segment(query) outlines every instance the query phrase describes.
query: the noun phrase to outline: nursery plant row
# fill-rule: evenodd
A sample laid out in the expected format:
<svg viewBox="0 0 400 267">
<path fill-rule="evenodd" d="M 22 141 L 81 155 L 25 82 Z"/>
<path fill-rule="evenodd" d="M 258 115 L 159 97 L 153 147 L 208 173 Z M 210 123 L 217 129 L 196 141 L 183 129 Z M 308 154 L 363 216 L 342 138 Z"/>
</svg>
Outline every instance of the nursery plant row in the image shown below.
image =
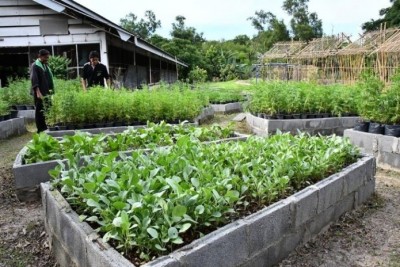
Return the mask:
<svg viewBox="0 0 400 267">
<path fill-rule="evenodd" d="M 253 114 L 268 119 L 283 119 L 318 118 L 336 116 L 353 116 L 358 114 L 357 105 L 359 98 L 359 87 L 338 84 L 328 85 L 321 85 L 308 82 L 284 82 L 271 81 L 267 82 L 261 82 L 252 86 L 252 96 L 247 109 Z"/>
<path fill-rule="evenodd" d="M 192 139 L 198 140 L 202 142 L 211 141 L 232 137 L 234 133 L 230 127 L 223 128 L 218 125 L 213 125 L 208 128 L 202 127 L 202 128 L 189 125 L 185 122 L 178 125 L 172 125 L 162 122 L 158 124 L 148 123 L 147 127 L 141 128 L 131 128 L 121 133 L 109 135 L 101 134 L 92 134 L 85 132 L 78 132 L 72 136 L 65 136 L 59 139 L 46 134 L 46 133 L 35 134 L 32 140 L 27 144 L 25 153 L 23 157 L 23 163 L 28 164 L 66 158 L 68 155 L 89 156 L 117 151 L 127 151 L 135 149 L 150 148 L 173 145 L 181 136 L 187 136 Z"/>
<path fill-rule="evenodd" d="M 360 93 L 363 101 L 359 108 L 360 113 L 362 120 L 355 128 L 356 130 L 378 134 L 383 134 L 391 136 L 400 137 L 400 75 L 397 75 L 392 78 L 390 85 L 384 87 L 384 84 L 378 79 L 376 77 L 370 76 L 365 77 L 361 84 L 363 89 Z"/>
<path fill-rule="evenodd" d="M 142 263 L 164 254 L 246 214 L 256 211 L 273 202 L 329 175 L 356 161 L 359 156 L 358 150 L 350 144 L 348 140 L 335 136 L 325 137 L 319 136 L 278 134 L 267 138 L 250 137 L 248 141 L 204 144 L 199 139 L 186 135 L 177 136 L 175 145 L 155 149 L 148 153 L 133 151 L 131 156 L 114 152 L 107 155 L 97 155 L 89 159 L 82 157 L 86 162 L 81 166 L 78 162 L 83 159 L 68 153 L 66 165 L 61 164 L 51 173 L 53 177 L 52 185 L 60 190 L 67 200 L 84 221 L 88 222 L 103 235 L 103 239 L 113 245 L 129 259 L 133 259 L 135 263 Z"/>
</svg>

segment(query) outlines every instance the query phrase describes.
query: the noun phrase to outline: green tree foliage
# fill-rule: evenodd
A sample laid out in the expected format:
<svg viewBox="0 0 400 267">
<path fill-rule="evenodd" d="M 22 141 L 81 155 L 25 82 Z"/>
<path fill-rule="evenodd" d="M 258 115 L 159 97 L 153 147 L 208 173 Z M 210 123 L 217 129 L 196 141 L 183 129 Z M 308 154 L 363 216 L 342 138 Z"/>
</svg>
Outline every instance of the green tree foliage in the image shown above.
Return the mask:
<svg viewBox="0 0 400 267">
<path fill-rule="evenodd" d="M 271 48 L 274 43 L 281 41 L 286 41 L 290 39 L 288 30 L 283 20 L 279 20 L 273 13 L 269 12 L 265 12 L 264 10 L 260 10 L 255 12 L 255 17 L 249 17 L 248 20 L 250 20 L 252 25 L 259 33 L 253 38 L 252 47 L 253 50 L 260 53 L 263 53 Z"/>
<path fill-rule="evenodd" d="M 291 17 L 291 27 L 294 39 L 306 41 L 316 38 L 322 37 L 323 33 L 322 24 L 322 20 L 320 20 L 315 12 L 311 13 L 309 12 L 307 2 L 308 4 L 309 0 L 285 0 L 283 4 L 283 10 L 287 12 Z"/>
<path fill-rule="evenodd" d="M 120 19 L 120 25 L 126 30 L 141 37 L 142 38 L 147 40 L 148 39 L 154 34 L 157 29 L 161 27 L 161 21 L 157 20 L 156 16 L 153 11 L 149 10 L 148 9 L 145 13 L 145 19 L 141 18 L 138 22 L 138 17 L 133 13 L 132 12 L 125 16 L 125 18 Z"/>
<path fill-rule="evenodd" d="M 384 8 L 379 11 L 380 18 L 376 20 L 372 19 L 370 21 L 366 22 L 362 25 L 362 29 L 366 31 L 377 30 L 379 29 L 382 23 L 386 23 L 387 28 L 400 26 L 400 0 L 389 0 L 392 4 L 392 6 L 387 8 Z"/>
</svg>

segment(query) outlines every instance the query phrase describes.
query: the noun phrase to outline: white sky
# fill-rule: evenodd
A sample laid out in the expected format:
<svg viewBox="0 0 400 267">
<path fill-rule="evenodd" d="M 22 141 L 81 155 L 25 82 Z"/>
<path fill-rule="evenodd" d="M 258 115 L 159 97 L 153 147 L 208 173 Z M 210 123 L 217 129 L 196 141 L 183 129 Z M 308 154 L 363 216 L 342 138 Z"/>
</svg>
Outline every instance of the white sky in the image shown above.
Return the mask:
<svg viewBox="0 0 400 267">
<path fill-rule="evenodd" d="M 157 33 L 165 37 L 169 37 L 169 33 L 177 15 L 182 15 L 186 17 L 186 26 L 194 27 L 199 32 L 203 32 L 205 39 L 210 40 L 231 39 L 240 34 L 245 34 L 251 37 L 256 33 L 247 18 L 254 15 L 255 11 L 262 9 L 273 13 L 280 19 L 284 19 L 289 29 L 289 18 L 282 9 L 283 0 L 178 0 L 121 0 L 117 1 L 105 0 L 74 0 L 115 23 L 118 24 L 120 19 L 130 12 L 134 13 L 139 19 L 143 17 L 146 10 L 152 10 L 156 15 L 157 19 L 161 20 L 162 28 L 157 30 Z M 357 39 L 361 31 L 361 24 L 373 18 L 375 19 L 379 18 L 379 10 L 383 8 L 391 6 L 390 0 L 310 0 L 308 5 L 310 12 L 316 12 L 323 23 L 324 34 L 336 34 L 342 32 L 351 35 L 353 40 Z"/>
</svg>

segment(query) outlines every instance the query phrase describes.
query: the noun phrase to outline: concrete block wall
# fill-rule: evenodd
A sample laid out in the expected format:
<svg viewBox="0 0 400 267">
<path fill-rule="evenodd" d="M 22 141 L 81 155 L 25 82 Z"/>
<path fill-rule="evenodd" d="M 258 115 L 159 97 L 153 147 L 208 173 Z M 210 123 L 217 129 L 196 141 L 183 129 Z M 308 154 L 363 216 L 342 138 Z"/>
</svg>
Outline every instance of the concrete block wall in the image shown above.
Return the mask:
<svg viewBox="0 0 400 267">
<path fill-rule="evenodd" d="M 293 134 L 297 134 L 298 130 L 312 134 L 318 134 L 327 135 L 334 134 L 342 136 L 345 129 L 353 128 L 356 124 L 358 117 L 335 117 L 329 118 L 307 119 L 300 119 L 278 120 L 271 120 L 260 118 L 249 113 L 246 113 L 246 120 L 251 129 L 253 133 L 262 136 L 266 136 L 271 133 L 275 133 L 278 129 L 282 132 L 289 132 Z"/>
<path fill-rule="evenodd" d="M 352 143 L 360 148 L 361 152 L 375 156 L 377 160 L 377 165 L 382 168 L 387 169 L 391 169 L 396 171 L 400 171 L 400 138 L 365 132 L 358 131 L 351 129 L 349 129 L 344 132 L 344 137 L 347 137 Z"/>
<path fill-rule="evenodd" d="M 215 113 L 221 113 L 225 114 L 237 112 L 241 112 L 243 110 L 241 102 L 233 102 L 235 103 L 221 104 L 212 104 L 211 106 L 213 109 Z"/>
<path fill-rule="evenodd" d="M 189 244 L 178 250 L 144 265 L 144 267 L 179 267 L 188 266 L 215 267 L 271 266 L 278 263 L 294 250 L 297 246 L 313 238 L 335 221 L 344 213 L 356 207 L 366 200 L 375 192 L 375 159 L 371 156 L 364 156 L 355 163 L 339 172 L 291 196 L 242 219 L 229 224 Z M 58 191 L 51 191 L 49 185 L 42 183 L 42 197 L 45 214 L 46 229 L 50 237 L 54 252 L 61 266 L 115 266 L 133 266 L 120 255 L 101 240 L 87 224 L 79 222 L 78 217 L 62 197 Z"/>
<path fill-rule="evenodd" d="M 19 135 L 20 135 L 27 132 L 27 128 L 26 130 L 24 118 L 13 118 L 15 119 L 11 119 L 4 121 L 0 121 L 0 140 L 5 139 L 12 136 Z"/>
</svg>

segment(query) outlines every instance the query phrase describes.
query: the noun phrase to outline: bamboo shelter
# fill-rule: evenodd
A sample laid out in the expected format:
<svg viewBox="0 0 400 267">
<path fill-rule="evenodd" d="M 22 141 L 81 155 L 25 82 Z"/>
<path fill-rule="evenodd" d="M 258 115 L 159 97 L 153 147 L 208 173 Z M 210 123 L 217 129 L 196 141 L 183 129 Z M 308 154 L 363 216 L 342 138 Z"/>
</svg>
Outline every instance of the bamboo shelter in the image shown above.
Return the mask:
<svg viewBox="0 0 400 267">
<path fill-rule="evenodd" d="M 386 83 L 390 80 L 391 76 L 397 72 L 400 66 L 400 29 L 393 29 L 394 34 L 387 38 L 385 42 L 371 53 L 369 56 L 375 58 L 374 71 L 379 75 L 380 79 Z"/>
<path fill-rule="evenodd" d="M 300 41 L 289 41 L 287 42 L 278 42 L 274 44 L 272 48 L 263 55 L 262 60 L 263 62 L 261 70 L 262 70 L 262 77 L 265 79 L 269 79 L 276 80 L 274 79 L 285 80 L 293 79 L 293 76 L 297 77 L 298 75 L 294 74 L 292 70 L 296 67 L 292 64 L 289 64 L 290 58 L 301 50 L 307 43 Z"/>
<path fill-rule="evenodd" d="M 314 39 L 305 47 L 291 59 L 292 63 L 297 64 L 300 69 L 299 74 L 302 76 L 298 79 L 305 80 L 317 80 L 321 82 L 335 82 L 338 78 L 338 72 L 339 64 L 336 56 L 339 50 L 351 43 L 349 37 L 342 33 L 334 36 L 327 36 L 320 38 Z"/>
<path fill-rule="evenodd" d="M 337 57 L 339 65 L 338 70 L 338 79 L 347 82 L 351 83 L 358 79 L 362 71 L 368 68 L 373 68 L 378 73 L 380 73 L 382 80 L 386 80 L 383 68 L 384 69 L 386 65 L 386 60 L 384 56 L 379 59 L 378 55 L 382 52 L 373 52 L 379 50 L 381 46 L 385 44 L 386 42 L 399 33 L 399 29 L 387 29 L 381 28 L 380 30 L 368 32 L 364 34 L 357 40 L 341 50 L 337 52 Z"/>
</svg>

